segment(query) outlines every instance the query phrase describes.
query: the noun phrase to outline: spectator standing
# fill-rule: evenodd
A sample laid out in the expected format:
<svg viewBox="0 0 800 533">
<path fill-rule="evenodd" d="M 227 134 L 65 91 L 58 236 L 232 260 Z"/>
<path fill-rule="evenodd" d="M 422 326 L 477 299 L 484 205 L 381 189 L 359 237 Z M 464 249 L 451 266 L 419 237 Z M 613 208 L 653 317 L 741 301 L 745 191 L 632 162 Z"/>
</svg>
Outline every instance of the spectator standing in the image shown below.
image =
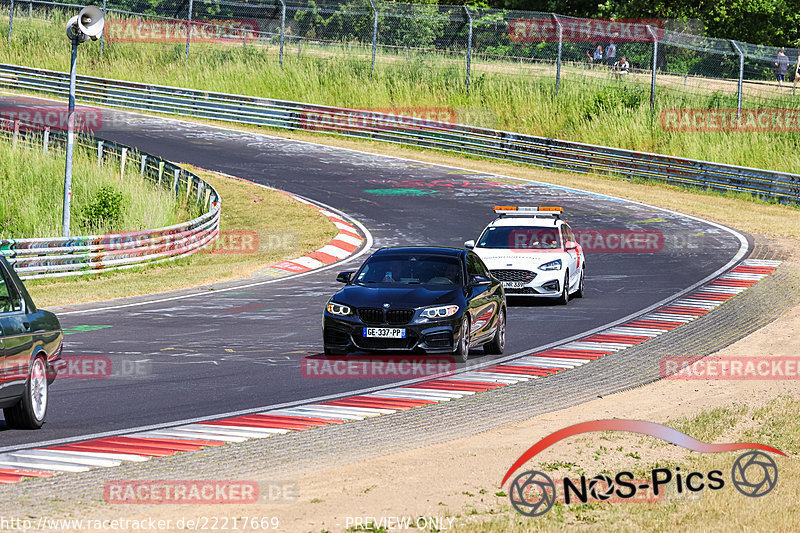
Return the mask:
<svg viewBox="0 0 800 533">
<path fill-rule="evenodd" d="M 788 68 L 789 64 L 789 60 L 782 48 L 778 53 L 775 64 L 776 68 L 776 74 L 778 81 L 781 86 L 785 78 Z"/>
<path fill-rule="evenodd" d="M 598 44 L 593 53 L 590 53 L 587 49 L 587 55 L 593 63 L 598 63 L 596 64 L 602 63 L 603 57 L 603 49 L 602 45 Z"/>
<path fill-rule="evenodd" d="M 610 66 L 614 65 L 616 61 L 616 47 L 614 43 L 610 42 L 605 50 L 605 54 L 606 64 Z"/>
</svg>

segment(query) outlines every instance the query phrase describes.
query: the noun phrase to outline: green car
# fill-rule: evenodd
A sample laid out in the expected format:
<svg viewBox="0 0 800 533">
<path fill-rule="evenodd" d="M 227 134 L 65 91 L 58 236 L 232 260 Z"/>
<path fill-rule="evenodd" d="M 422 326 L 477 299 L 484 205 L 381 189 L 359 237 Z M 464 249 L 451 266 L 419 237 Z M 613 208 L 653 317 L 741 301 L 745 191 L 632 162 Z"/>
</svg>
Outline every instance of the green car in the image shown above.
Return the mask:
<svg viewBox="0 0 800 533">
<path fill-rule="evenodd" d="M 63 335 L 59 321 L 55 314 L 37 308 L 14 270 L 4 258 L 0 255 L 0 405 L 3 409 L 6 425 L 11 428 L 26 429 L 39 429 L 45 421 L 48 403 L 48 389 L 60 368 L 67 365 L 61 357 Z"/>
</svg>

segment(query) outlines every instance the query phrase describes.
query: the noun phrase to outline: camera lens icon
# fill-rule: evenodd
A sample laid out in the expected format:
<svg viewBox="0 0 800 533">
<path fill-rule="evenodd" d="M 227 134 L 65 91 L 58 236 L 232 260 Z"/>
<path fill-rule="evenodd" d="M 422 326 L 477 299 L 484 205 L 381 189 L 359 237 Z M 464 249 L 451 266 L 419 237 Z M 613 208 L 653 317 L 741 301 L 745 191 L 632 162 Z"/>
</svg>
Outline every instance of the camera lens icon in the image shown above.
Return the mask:
<svg viewBox="0 0 800 533">
<path fill-rule="evenodd" d="M 768 454 L 758 451 L 750 451 L 737 458 L 732 468 L 731 478 L 733 484 L 738 491 L 748 497 L 760 497 L 770 493 L 777 483 L 778 471 L 776 462 Z"/>
<path fill-rule="evenodd" d="M 516 477 L 511 484 L 510 488 L 509 497 L 512 505 L 520 514 L 531 517 L 540 516 L 548 512 L 553 506 L 555 499 L 555 484 L 547 474 L 537 471 L 527 471 Z"/>
</svg>

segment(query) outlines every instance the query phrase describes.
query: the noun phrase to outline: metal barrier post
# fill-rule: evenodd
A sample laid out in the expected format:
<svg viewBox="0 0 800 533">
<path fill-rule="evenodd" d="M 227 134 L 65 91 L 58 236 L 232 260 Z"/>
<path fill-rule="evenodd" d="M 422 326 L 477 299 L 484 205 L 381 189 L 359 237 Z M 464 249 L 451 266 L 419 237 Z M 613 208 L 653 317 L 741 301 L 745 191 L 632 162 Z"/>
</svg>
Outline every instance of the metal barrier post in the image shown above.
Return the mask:
<svg viewBox="0 0 800 533">
<path fill-rule="evenodd" d="M 185 61 L 188 61 L 192 28 L 193 4 L 193 0 L 189 0 L 188 14 L 187 25 L 187 35 L 185 57 Z"/>
<path fill-rule="evenodd" d="M 468 19 L 469 24 L 468 35 L 467 49 L 466 62 L 466 79 L 465 84 L 468 89 L 470 85 L 471 61 L 472 44 L 473 36 L 473 20 L 472 15 L 468 7 L 464 5 L 464 10 Z"/>
<path fill-rule="evenodd" d="M 49 140 L 50 128 L 46 127 L 44 131 L 43 138 L 43 154 L 47 154 L 49 145 Z"/>
<path fill-rule="evenodd" d="M 650 104 L 651 110 L 654 110 L 654 103 L 656 83 L 656 69 L 658 54 L 658 40 L 656 35 L 648 24 L 647 29 L 653 39 L 653 51 L 652 64 Z"/>
<path fill-rule="evenodd" d="M 97 165 L 99 169 L 102 166 L 103 152 L 104 141 L 98 141 L 97 144 Z"/>
<path fill-rule="evenodd" d="M 375 68 L 376 50 L 377 43 L 378 21 L 378 12 L 374 3 L 373 0 L 369 0 L 371 7 L 373 11 L 373 25 L 372 48 L 371 73 L 374 73 Z"/>
<path fill-rule="evenodd" d="M 556 81 L 555 94 L 557 95 L 559 91 L 560 85 L 561 72 L 562 58 L 563 34 L 563 27 L 560 20 L 556 14 L 552 14 L 552 16 L 555 21 L 557 25 L 558 31 L 558 47 L 557 51 L 556 74 Z"/>
<path fill-rule="evenodd" d="M 286 5 L 285 0 L 280 0 L 281 4 L 281 14 L 280 37 L 279 64 L 279 65 L 282 70 L 283 62 L 284 47 L 285 35 L 285 25 L 286 9 Z"/>
<path fill-rule="evenodd" d="M 104 52 L 104 31 L 105 25 L 102 32 L 101 31 L 100 42 L 100 56 L 102 59 Z M 106 15 L 107 0 L 103 0 L 102 6 L 102 10 L 103 16 L 105 19 Z"/>
<path fill-rule="evenodd" d="M 10 45 L 11 41 L 11 40 L 13 25 L 14 8 L 15 8 L 14 4 L 14 0 L 10 0 L 9 26 L 8 31 L 8 42 Z"/>
<path fill-rule="evenodd" d="M 12 145 L 15 149 L 16 147 L 18 142 L 19 134 L 19 119 L 15 119 L 13 123 L 13 141 Z"/>
<path fill-rule="evenodd" d="M 120 179 L 124 179 L 125 170 L 126 162 L 127 158 L 128 148 L 122 148 L 121 152 L 120 161 Z"/>
<path fill-rule="evenodd" d="M 141 157 L 140 170 L 140 174 L 143 178 L 145 174 L 146 162 L 147 156 L 143 153 Z"/>
<path fill-rule="evenodd" d="M 744 61 L 745 57 L 742 50 L 734 40 L 729 40 L 732 46 L 739 56 L 740 61 L 739 64 L 739 74 L 737 92 L 737 118 L 741 118 L 742 96 L 743 85 L 744 65 Z"/>
</svg>

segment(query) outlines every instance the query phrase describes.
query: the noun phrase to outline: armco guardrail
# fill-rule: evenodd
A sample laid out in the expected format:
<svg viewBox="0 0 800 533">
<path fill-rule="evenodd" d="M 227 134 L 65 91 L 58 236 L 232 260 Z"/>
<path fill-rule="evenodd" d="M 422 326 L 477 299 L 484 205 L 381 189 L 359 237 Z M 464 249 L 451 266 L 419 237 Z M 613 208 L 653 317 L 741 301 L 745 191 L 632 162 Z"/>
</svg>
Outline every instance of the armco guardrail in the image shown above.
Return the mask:
<svg viewBox="0 0 800 533">
<path fill-rule="evenodd" d="M 585 144 L 488 129 L 364 111 L 221 93 L 79 76 L 77 94 L 80 101 L 106 106 L 296 130 L 306 130 L 430 148 L 583 173 L 592 172 L 609 174 L 627 179 L 642 178 L 719 191 L 741 191 L 787 203 L 800 203 L 800 175 Z M 0 87 L 62 96 L 67 94 L 68 78 L 66 73 L 0 63 Z"/>
<path fill-rule="evenodd" d="M 98 163 L 113 160 L 120 166 L 120 176 L 124 178 L 126 165 L 138 165 L 141 177 L 170 189 L 186 203 L 193 202 L 203 207 L 204 214 L 188 222 L 157 229 L 106 235 L 25 239 L 0 239 L 0 255 L 4 255 L 23 279 L 71 276 L 135 267 L 147 263 L 173 259 L 195 253 L 215 240 L 218 236 L 221 210 L 219 195 L 211 185 L 192 173 L 160 158 L 112 142 L 100 140 L 87 135 L 77 134 L 75 140 L 78 145 L 97 151 Z M 36 124 L 0 118 L 0 135 L 10 139 L 15 145 L 19 143 L 40 147 L 45 152 L 54 148 L 58 149 L 66 145 L 66 132 L 52 131 Z"/>
</svg>

